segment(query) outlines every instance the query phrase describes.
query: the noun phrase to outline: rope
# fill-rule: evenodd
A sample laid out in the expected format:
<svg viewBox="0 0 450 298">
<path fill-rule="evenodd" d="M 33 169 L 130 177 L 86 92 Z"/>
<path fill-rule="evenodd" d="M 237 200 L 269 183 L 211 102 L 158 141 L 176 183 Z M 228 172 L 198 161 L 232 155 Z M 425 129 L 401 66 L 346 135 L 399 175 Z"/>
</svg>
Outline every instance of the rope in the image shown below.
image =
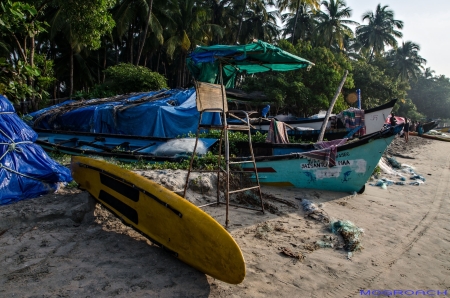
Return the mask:
<svg viewBox="0 0 450 298">
<path fill-rule="evenodd" d="M 15 112 L 0 112 L 0 114 L 15 114 Z"/>
<path fill-rule="evenodd" d="M 18 145 L 27 144 L 33 144 L 33 142 L 29 141 L 24 141 L 16 142 L 7 135 L 4 131 L 0 129 L 0 131 L 4 136 L 10 140 L 10 143 L 0 143 L 0 145 L 8 145 L 8 149 L 5 152 L 0 158 L 0 169 L 4 169 L 21 176 L 32 179 L 42 182 L 46 182 L 45 181 L 25 174 L 19 172 L 15 170 L 5 166 L 1 163 L 2 159 L 10 152 L 16 152 L 23 153 L 22 149 L 18 147 Z"/>
</svg>

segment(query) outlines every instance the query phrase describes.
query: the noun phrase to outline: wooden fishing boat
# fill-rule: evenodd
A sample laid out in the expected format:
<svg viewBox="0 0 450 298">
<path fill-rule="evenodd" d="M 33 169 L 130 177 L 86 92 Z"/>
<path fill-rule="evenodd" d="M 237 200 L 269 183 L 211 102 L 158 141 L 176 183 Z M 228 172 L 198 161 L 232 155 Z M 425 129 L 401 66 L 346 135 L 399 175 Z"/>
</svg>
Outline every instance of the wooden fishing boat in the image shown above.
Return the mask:
<svg viewBox="0 0 450 298">
<path fill-rule="evenodd" d="M 429 139 L 438 140 L 443 141 L 450 142 L 450 137 L 442 136 L 438 135 L 434 135 L 426 134 L 427 133 L 420 135 L 420 137 L 421 137 Z M 413 136 L 419 136 L 419 135 L 418 134 L 417 132 L 410 132 L 409 134 Z"/>
<path fill-rule="evenodd" d="M 289 129 L 287 132 L 288 136 L 292 137 L 298 142 L 316 142 L 320 134 L 320 130 L 293 130 Z M 356 131 L 343 128 L 338 129 L 329 129 L 325 130 L 324 137 L 325 140 L 333 140 L 347 138 L 351 138 Z M 252 130 L 252 133 L 260 132 L 261 133 L 268 133 L 264 130 Z"/>
<path fill-rule="evenodd" d="M 431 122 L 424 123 L 423 126 L 424 133 L 425 133 L 433 129 L 438 126 L 438 122 L 436 121 L 429 121 Z"/>
<path fill-rule="evenodd" d="M 167 161 L 178 162 L 190 158 L 189 148 L 193 146 L 195 139 L 189 138 L 179 138 L 181 139 L 151 137 L 133 136 L 110 134 L 75 132 L 45 130 L 41 129 L 36 129 L 38 136 L 36 143 L 42 147 L 47 151 L 57 151 L 71 155 L 113 157 L 119 160 L 129 162 L 143 161 L 152 162 L 162 162 Z M 216 139 L 202 138 L 202 144 L 204 150 L 208 149 L 217 141 Z"/>
<path fill-rule="evenodd" d="M 309 188 L 336 191 L 363 193 L 365 184 L 370 177 L 378 163 L 383 153 L 392 141 L 397 133 L 401 131 L 403 124 L 364 136 L 351 142 L 337 146 L 335 166 L 329 166 L 328 162 L 319 161 L 306 157 L 303 153 L 315 150 L 314 144 L 253 144 L 259 181 L 263 184 L 275 186 L 291 186 L 299 188 Z M 242 164 L 244 170 L 249 169 L 250 164 Z M 235 161 L 241 161 L 247 158 L 236 158 Z"/>
<path fill-rule="evenodd" d="M 366 134 L 370 134 L 381 130 L 382 129 L 386 119 L 391 112 L 397 100 L 396 98 L 387 103 L 374 108 L 365 110 L 364 117 L 365 118 Z M 307 118 L 298 119 L 286 118 L 279 118 L 275 117 L 275 119 L 281 121 L 294 128 L 295 132 L 294 134 L 298 132 L 297 128 L 309 128 L 313 130 L 309 131 L 301 131 L 298 133 L 308 135 L 319 134 L 324 118 L 311 119 Z M 269 129 L 270 121 L 268 120 L 259 119 L 255 118 L 251 123 L 257 130 L 266 131 Z M 332 129 L 332 123 L 335 123 L 336 128 L 344 128 L 343 123 L 339 124 L 340 120 L 336 119 L 336 116 L 332 116 L 328 122 L 327 129 Z"/>
</svg>

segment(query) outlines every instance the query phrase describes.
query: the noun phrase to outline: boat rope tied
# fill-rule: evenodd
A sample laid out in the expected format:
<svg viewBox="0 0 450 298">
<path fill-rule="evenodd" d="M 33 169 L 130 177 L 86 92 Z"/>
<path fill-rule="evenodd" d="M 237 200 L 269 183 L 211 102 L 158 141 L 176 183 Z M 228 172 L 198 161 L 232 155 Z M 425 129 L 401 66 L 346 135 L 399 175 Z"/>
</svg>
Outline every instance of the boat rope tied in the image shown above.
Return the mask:
<svg viewBox="0 0 450 298">
<path fill-rule="evenodd" d="M 44 183 L 48 183 L 44 180 L 43 180 L 24 174 L 19 172 L 8 167 L 5 167 L 1 162 L 0 164 L 0 169 L 4 169 L 20 176 L 22 176 L 31 179 L 39 181 Z"/>
<path fill-rule="evenodd" d="M 5 152 L 0 158 L 0 161 L 5 157 L 7 153 L 12 152 L 17 152 L 21 153 L 22 151 L 23 150 L 16 145 L 25 144 L 33 144 L 33 142 L 27 141 L 23 141 L 21 142 L 4 143 L 0 143 L 0 145 L 8 145 L 8 149 Z"/>
<path fill-rule="evenodd" d="M 15 114 L 15 112 L 0 112 L 0 114 Z"/>
<path fill-rule="evenodd" d="M 0 145 L 8 145 L 8 150 L 6 150 L 4 154 L 0 157 L 0 169 L 4 169 L 21 176 L 36 180 L 41 182 L 45 182 L 46 181 L 24 174 L 19 172 L 15 170 L 8 167 L 4 166 L 1 162 L 6 155 L 10 152 L 17 152 L 21 153 L 23 152 L 21 148 L 17 146 L 23 144 L 33 144 L 33 142 L 29 141 L 24 141 L 16 142 L 7 135 L 4 131 L 0 129 L 0 132 L 4 135 L 10 140 L 10 143 L 0 143 Z"/>
</svg>

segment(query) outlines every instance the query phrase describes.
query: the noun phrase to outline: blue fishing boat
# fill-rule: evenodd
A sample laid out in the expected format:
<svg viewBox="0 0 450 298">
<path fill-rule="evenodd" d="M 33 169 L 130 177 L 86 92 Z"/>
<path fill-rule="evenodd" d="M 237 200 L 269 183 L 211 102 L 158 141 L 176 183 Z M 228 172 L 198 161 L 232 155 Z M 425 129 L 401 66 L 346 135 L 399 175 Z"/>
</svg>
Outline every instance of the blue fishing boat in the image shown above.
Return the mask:
<svg viewBox="0 0 450 298">
<path fill-rule="evenodd" d="M 152 162 L 166 162 L 164 161 L 178 162 L 189 158 L 194 146 L 195 139 L 189 138 L 168 138 L 148 137 L 98 133 L 74 132 L 36 129 L 38 136 L 36 143 L 42 147 L 47 151 L 56 151 L 67 154 L 72 155 L 111 157 L 122 161 L 131 162 L 141 161 Z M 200 145 L 203 154 L 218 140 L 207 138 L 202 138 Z"/>
<path fill-rule="evenodd" d="M 402 128 L 402 124 L 398 126 L 364 136 L 357 140 L 330 148 L 330 152 L 315 149 L 314 144 L 260 144 L 264 150 L 255 151 L 255 158 L 259 181 L 263 184 L 275 186 L 288 186 L 346 192 L 364 192 L 365 184 L 372 174 L 382 155 L 397 134 Z M 244 170 L 252 170 L 251 165 L 243 164 Z M 314 152 L 319 157 L 325 155 L 326 159 L 316 159 Z M 236 158 L 237 162 L 246 158 Z M 255 179 L 255 175 L 250 178 Z"/>
</svg>

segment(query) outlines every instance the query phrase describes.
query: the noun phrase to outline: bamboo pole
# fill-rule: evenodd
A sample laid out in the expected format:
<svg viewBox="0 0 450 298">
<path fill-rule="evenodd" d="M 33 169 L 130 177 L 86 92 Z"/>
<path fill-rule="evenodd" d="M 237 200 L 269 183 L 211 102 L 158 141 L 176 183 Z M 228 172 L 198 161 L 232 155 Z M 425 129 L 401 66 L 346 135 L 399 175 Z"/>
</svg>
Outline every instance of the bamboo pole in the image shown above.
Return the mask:
<svg viewBox="0 0 450 298">
<path fill-rule="evenodd" d="M 322 124 L 320 133 L 317 141 L 319 142 L 323 141 L 324 134 L 328 123 L 329 117 L 333 109 L 335 103 L 339 95 L 344 84 L 348 74 L 348 70 L 346 70 L 340 84 L 336 90 L 336 92 L 327 112 L 325 116 L 324 120 Z"/>
</svg>

